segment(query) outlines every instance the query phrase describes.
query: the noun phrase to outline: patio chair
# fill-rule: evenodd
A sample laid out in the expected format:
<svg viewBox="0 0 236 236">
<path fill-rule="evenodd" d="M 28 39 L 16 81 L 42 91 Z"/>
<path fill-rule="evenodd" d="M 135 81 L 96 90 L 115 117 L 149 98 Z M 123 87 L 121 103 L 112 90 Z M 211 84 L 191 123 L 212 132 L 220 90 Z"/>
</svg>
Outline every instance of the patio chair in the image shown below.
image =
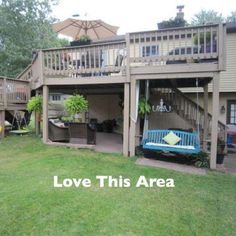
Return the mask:
<svg viewBox="0 0 236 236">
<path fill-rule="evenodd" d="M 49 139 L 54 142 L 60 142 L 64 141 L 65 142 L 69 142 L 69 132 L 68 127 L 63 126 L 58 123 L 55 123 L 51 120 L 49 120 Z"/>
</svg>

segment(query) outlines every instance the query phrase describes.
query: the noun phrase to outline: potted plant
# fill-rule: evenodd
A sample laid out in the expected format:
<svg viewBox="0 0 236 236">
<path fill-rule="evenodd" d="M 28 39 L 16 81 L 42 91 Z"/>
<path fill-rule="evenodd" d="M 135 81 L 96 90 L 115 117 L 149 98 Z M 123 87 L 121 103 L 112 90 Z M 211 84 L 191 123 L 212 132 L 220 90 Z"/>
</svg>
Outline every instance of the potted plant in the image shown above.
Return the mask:
<svg viewBox="0 0 236 236">
<path fill-rule="evenodd" d="M 75 116 L 80 113 L 85 112 L 88 110 L 88 101 L 81 95 L 74 95 L 66 99 L 64 103 L 66 112 L 71 116 L 73 120 L 69 123 L 69 127 L 70 139 L 75 138 L 81 138 L 85 136 L 86 134 L 87 124 L 83 123 L 79 123 L 75 121 Z"/>
<path fill-rule="evenodd" d="M 75 119 L 75 115 L 78 114 L 82 112 L 86 112 L 88 109 L 88 101 L 83 97 L 85 96 L 79 95 L 74 95 L 66 99 L 64 103 L 66 112 L 71 115 L 73 119 Z"/>
<path fill-rule="evenodd" d="M 141 97 L 139 101 L 138 110 L 139 113 L 142 119 L 143 118 L 145 117 L 145 114 L 149 114 L 151 111 L 151 105 L 149 101 L 144 97 Z"/>
<path fill-rule="evenodd" d="M 35 96 L 33 97 L 28 101 L 27 106 L 27 110 L 30 112 L 35 112 L 35 119 L 39 122 L 41 121 L 42 107 L 43 100 L 42 96 Z"/>
<path fill-rule="evenodd" d="M 40 125 L 42 113 L 42 108 L 43 100 L 42 96 L 38 95 L 39 96 L 35 96 L 30 99 L 27 104 L 27 108 L 28 112 L 31 112 L 29 113 L 35 112 L 35 121 L 37 122 L 35 128 L 36 135 L 38 135 L 40 132 Z"/>
<path fill-rule="evenodd" d="M 223 164 L 224 159 L 225 155 L 225 145 L 226 147 L 225 141 L 219 138 L 218 137 L 217 144 L 217 161 L 216 159 L 217 164 Z"/>
<path fill-rule="evenodd" d="M 88 35 L 83 35 L 78 39 L 80 40 L 73 41 L 71 42 L 71 46 L 78 46 L 87 45 L 91 43 L 91 39 L 90 38 Z"/>
<path fill-rule="evenodd" d="M 138 107 L 138 112 L 140 116 L 140 131 L 142 134 L 144 127 L 144 122 L 145 114 L 150 114 L 152 107 L 151 109 L 151 105 L 149 101 L 143 96 L 141 98 L 140 96 Z"/>
</svg>

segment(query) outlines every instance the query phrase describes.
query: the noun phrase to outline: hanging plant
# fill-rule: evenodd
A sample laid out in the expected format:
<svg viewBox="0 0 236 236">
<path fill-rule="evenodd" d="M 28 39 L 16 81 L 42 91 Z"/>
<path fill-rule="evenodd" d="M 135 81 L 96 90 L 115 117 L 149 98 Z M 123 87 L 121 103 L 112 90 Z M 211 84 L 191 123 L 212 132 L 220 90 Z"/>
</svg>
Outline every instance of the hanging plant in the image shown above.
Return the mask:
<svg viewBox="0 0 236 236">
<path fill-rule="evenodd" d="M 29 112 L 33 112 L 34 111 L 40 113 L 42 112 L 42 106 L 43 100 L 42 96 L 36 96 L 32 97 L 28 102 L 27 105 L 27 109 Z"/>
<path fill-rule="evenodd" d="M 149 101 L 144 97 L 141 97 L 139 101 L 138 109 L 139 115 L 140 113 L 141 118 L 144 118 L 145 114 L 150 114 L 151 110 L 151 105 Z"/>
</svg>

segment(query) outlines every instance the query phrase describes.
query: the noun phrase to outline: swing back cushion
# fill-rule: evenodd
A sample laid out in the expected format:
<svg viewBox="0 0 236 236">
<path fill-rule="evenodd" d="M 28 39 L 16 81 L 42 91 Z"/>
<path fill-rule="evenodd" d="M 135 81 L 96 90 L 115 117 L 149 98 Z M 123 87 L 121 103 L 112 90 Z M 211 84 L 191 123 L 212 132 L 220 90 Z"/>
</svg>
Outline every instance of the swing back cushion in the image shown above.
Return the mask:
<svg viewBox="0 0 236 236">
<path fill-rule="evenodd" d="M 145 132 L 143 139 L 143 148 L 146 149 L 165 151 L 184 153 L 199 153 L 200 151 L 200 145 L 199 138 L 197 133 L 192 133 L 183 131 L 173 130 L 149 130 Z"/>
</svg>

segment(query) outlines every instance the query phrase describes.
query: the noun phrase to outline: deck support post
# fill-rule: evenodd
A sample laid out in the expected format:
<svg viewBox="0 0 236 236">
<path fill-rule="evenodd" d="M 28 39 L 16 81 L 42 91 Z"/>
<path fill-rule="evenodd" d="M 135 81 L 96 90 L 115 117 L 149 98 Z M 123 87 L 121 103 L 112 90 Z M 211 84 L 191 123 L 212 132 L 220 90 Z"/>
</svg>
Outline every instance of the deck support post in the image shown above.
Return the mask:
<svg viewBox="0 0 236 236">
<path fill-rule="evenodd" d="M 36 111 L 34 115 L 35 115 L 35 132 L 36 136 L 39 136 L 40 134 L 40 120 L 38 118 L 38 114 Z M 36 96 L 40 95 L 39 94 L 39 91 L 36 91 Z"/>
<path fill-rule="evenodd" d="M 136 111 L 136 82 L 137 84 L 136 80 L 131 80 L 130 98 L 130 133 L 129 138 L 130 154 L 131 158 L 133 156 L 135 156 L 135 143 L 136 129 L 136 125 L 137 119 L 136 121 L 137 116 Z"/>
<path fill-rule="evenodd" d="M 123 154 L 124 156 L 128 156 L 129 154 L 129 92 L 130 88 L 129 83 L 125 83 L 124 86 L 124 101 L 123 118 Z"/>
<path fill-rule="evenodd" d="M 215 73 L 213 77 L 213 97 L 212 112 L 212 116 L 211 135 L 211 144 L 210 163 L 210 168 L 212 169 L 216 169 L 216 164 L 217 148 L 218 130 L 219 111 L 219 82 L 220 78 L 219 73 Z"/>
<path fill-rule="evenodd" d="M 3 111 L 0 111 L 0 139 L 3 139 L 5 135 L 5 110 L 1 110 Z"/>
<path fill-rule="evenodd" d="M 203 139 L 203 150 L 206 151 L 207 151 L 207 145 L 208 129 L 208 125 L 209 127 L 208 120 L 208 84 L 205 84 L 204 87 L 204 122 Z"/>
<path fill-rule="evenodd" d="M 48 103 L 49 89 L 47 85 L 44 85 L 43 88 L 43 142 L 46 143 L 48 142 Z"/>
</svg>

